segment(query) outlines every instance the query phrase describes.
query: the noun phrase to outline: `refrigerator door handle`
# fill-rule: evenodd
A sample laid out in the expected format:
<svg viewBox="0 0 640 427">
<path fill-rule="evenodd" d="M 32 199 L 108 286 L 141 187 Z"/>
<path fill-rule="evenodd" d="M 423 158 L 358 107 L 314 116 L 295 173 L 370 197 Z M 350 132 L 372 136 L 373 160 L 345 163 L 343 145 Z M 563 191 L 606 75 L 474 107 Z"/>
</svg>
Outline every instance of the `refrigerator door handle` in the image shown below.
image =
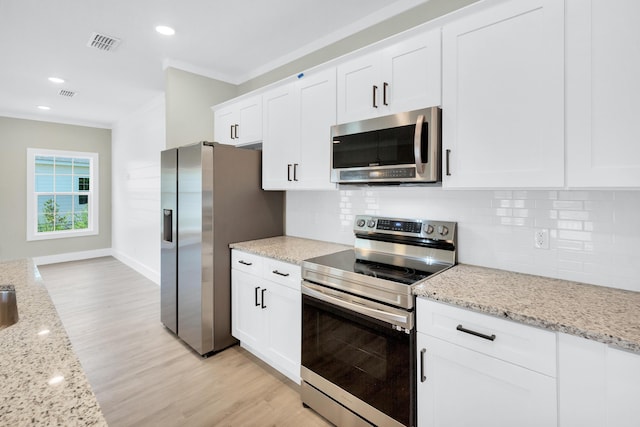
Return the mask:
<svg viewBox="0 0 640 427">
<path fill-rule="evenodd" d="M 170 209 L 163 209 L 163 241 L 168 242 L 173 242 L 173 211 Z"/>
</svg>

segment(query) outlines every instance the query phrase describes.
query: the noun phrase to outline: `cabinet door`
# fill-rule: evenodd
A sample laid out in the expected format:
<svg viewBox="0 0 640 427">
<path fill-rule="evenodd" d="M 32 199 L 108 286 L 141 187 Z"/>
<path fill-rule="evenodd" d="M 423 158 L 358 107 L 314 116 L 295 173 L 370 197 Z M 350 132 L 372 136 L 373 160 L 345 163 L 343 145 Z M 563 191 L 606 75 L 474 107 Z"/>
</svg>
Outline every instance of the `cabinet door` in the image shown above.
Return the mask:
<svg viewBox="0 0 640 427">
<path fill-rule="evenodd" d="M 379 115 L 377 111 L 382 104 L 381 94 L 382 84 L 380 80 L 380 54 L 376 52 L 349 61 L 337 67 L 337 123 L 344 123 L 372 117 Z"/>
<path fill-rule="evenodd" d="M 564 0 L 513 0 L 462 18 L 443 27 L 443 91 L 442 95 L 443 123 L 443 185 L 451 187 L 560 187 L 564 185 Z"/>
<path fill-rule="evenodd" d="M 441 104 L 441 36 L 440 29 L 438 29 L 406 40 L 384 50 L 382 60 L 382 97 L 381 101 L 382 107 L 387 107 L 386 114 L 398 113 Z"/>
<path fill-rule="evenodd" d="M 336 70 L 332 68 L 317 74 L 306 76 L 297 82 L 298 102 L 300 116 L 299 123 L 299 165 L 297 173 L 298 182 L 296 189 L 335 189 L 336 185 L 330 182 L 331 150 L 331 141 L 330 130 L 331 126 L 336 124 Z"/>
<path fill-rule="evenodd" d="M 262 185 L 264 190 L 286 190 L 294 185 L 294 174 L 299 155 L 296 136 L 298 132 L 299 122 L 295 99 L 294 84 L 288 84 L 263 94 L 263 110 L 264 114 L 263 131 L 263 174 Z"/>
<path fill-rule="evenodd" d="M 638 399 L 640 395 L 640 355 L 633 353 L 608 347 L 607 350 L 606 374 L 607 381 L 606 388 L 607 392 L 606 396 L 607 410 L 607 426 L 616 427 L 630 427 L 638 425 L 640 418 L 640 407 L 638 404 Z"/>
<path fill-rule="evenodd" d="M 640 395 L 640 355 L 612 348 L 602 343 L 561 333 L 558 336 L 558 359 L 559 422 L 562 427 L 628 427 L 637 426 L 640 418 L 640 408 L 637 403 Z"/>
<path fill-rule="evenodd" d="M 555 379 L 521 367 L 472 351 L 418 332 L 418 425 L 422 427 L 463 426 L 524 427 L 557 426 L 556 383 Z"/>
<path fill-rule="evenodd" d="M 262 100 L 260 96 L 257 96 L 241 101 L 238 106 L 238 119 L 239 123 L 236 136 L 237 140 L 237 144 L 248 144 L 258 142 L 262 140 Z"/>
<path fill-rule="evenodd" d="M 573 187 L 640 187 L 640 126 L 638 120 L 640 116 L 640 43 L 640 28 L 636 20 L 640 14 L 640 2 L 633 0 L 567 0 L 567 185 Z"/>
<path fill-rule="evenodd" d="M 293 381 L 299 385 L 300 379 L 301 325 L 301 295 L 299 291 L 274 283 L 269 283 L 267 290 L 264 295 L 265 312 L 268 316 L 268 328 L 266 336 L 266 351 L 272 365 L 287 376 Z"/>
<path fill-rule="evenodd" d="M 234 269 L 232 272 L 232 335 L 246 345 L 254 349 L 259 349 L 265 333 L 264 310 L 261 309 L 262 293 L 264 280 L 255 276 Z"/>
<path fill-rule="evenodd" d="M 234 126 L 237 121 L 236 109 L 229 107 L 214 112 L 214 139 L 215 141 L 223 144 L 236 145 L 237 141 L 234 134 Z"/>
</svg>

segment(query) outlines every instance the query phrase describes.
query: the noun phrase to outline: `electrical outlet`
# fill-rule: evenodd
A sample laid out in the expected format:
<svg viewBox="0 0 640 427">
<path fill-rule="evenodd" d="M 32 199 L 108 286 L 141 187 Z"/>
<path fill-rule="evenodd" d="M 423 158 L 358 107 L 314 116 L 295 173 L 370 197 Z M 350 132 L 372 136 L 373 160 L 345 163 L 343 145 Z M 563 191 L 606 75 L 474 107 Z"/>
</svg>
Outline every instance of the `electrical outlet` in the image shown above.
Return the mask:
<svg viewBox="0 0 640 427">
<path fill-rule="evenodd" d="M 540 249 L 549 249 L 549 229 L 534 229 L 534 247 Z"/>
</svg>

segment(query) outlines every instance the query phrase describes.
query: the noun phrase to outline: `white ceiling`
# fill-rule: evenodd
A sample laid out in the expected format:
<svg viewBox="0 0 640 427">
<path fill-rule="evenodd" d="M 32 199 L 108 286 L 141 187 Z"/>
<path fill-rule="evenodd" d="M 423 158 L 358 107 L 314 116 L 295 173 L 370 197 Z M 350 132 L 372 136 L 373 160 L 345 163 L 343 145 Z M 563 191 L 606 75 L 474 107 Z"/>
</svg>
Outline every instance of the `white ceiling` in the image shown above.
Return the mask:
<svg viewBox="0 0 640 427">
<path fill-rule="evenodd" d="M 108 127 L 164 92 L 163 67 L 167 65 L 237 84 L 257 76 L 428 0 L 107 0 L 0 0 L 0 115 L 102 127 Z M 112 53 L 86 47 L 91 35 L 96 32 L 121 39 L 121 43 Z M 170 37 L 156 33 L 154 27 L 161 24 L 175 28 L 176 34 Z M 57 86 L 47 80 L 51 75 L 67 80 Z M 57 95 L 62 88 L 77 93 L 70 98 Z M 37 110 L 38 105 L 50 106 L 50 111 Z"/>
</svg>

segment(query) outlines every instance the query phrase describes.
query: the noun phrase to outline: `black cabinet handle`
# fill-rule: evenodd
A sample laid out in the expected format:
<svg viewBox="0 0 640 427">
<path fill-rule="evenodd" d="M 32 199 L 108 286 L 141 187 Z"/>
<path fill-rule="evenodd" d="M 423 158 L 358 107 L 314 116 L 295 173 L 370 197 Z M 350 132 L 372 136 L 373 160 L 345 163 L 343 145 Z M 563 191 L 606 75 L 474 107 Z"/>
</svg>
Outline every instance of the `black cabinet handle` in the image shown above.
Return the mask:
<svg viewBox="0 0 640 427">
<path fill-rule="evenodd" d="M 235 139 L 234 136 L 234 125 L 230 125 L 230 139 Z"/>
<path fill-rule="evenodd" d="M 375 85 L 372 86 L 373 91 L 372 92 L 373 106 L 374 108 L 378 108 L 376 97 L 376 95 L 378 87 Z"/>
<path fill-rule="evenodd" d="M 299 164 L 295 163 L 293 165 L 293 179 L 294 181 L 298 181 L 297 174 L 298 165 Z"/>
<path fill-rule="evenodd" d="M 272 273 L 282 276 L 286 277 L 290 275 L 289 273 L 284 273 L 277 271 L 279 270 L 276 270 L 272 271 Z"/>
<path fill-rule="evenodd" d="M 423 348 L 420 353 L 420 372 L 421 382 L 425 382 L 426 380 L 424 364 L 424 358 L 426 351 L 427 350 Z"/>
<path fill-rule="evenodd" d="M 388 106 L 387 99 L 387 91 L 389 84 L 386 82 L 384 82 L 383 85 L 383 105 Z"/>
<path fill-rule="evenodd" d="M 292 164 L 288 164 L 287 167 L 287 181 L 292 181 L 291 176 L 291 172 Z"/>
<path fill-rule="evenodd" d="M 234 126 L 234 131 L 235 139 L 238 139 L 239 138 L 238 133 L 239 126 L 240 125 L 236 124 Z"/>
<path fill-rule="evenodd" d="M 254 290 L 254 298 L 255 306 L 259 306 L 261 305 L 258 301 L 258 289 L 259 291 L 260 287 L 255 287 Z"/>
<path fill-rule="evenodd" d="M 262 289 L 261 294 L 261 308 L 264 309 L 268 307 L 264 304 L 264 297 L 266 290 L 267 289 Z"/>
<path fill-rule="evenodd" d="M 451 151 L 450 149 L 446 149 L 446 174 L 447 176 L 451 176 L 450 169 L 450 155 Z"/>
<path fill-rule="evenodd" d="M 245 260 L 239 260 L 238 263 L 248 266 L 251 266 L 252 264 L 252 263 L 244 261 Z"/>
<path fill-rule="evenodd" d="M 495 334 L 490 335 L 482 334 L 482 333 L 471 330 L 464 328 L 460 323 L 456 328 L 456 330 L 469 334 L 488 340 L 493 341 L 497 338 Z"/>
</svg>

